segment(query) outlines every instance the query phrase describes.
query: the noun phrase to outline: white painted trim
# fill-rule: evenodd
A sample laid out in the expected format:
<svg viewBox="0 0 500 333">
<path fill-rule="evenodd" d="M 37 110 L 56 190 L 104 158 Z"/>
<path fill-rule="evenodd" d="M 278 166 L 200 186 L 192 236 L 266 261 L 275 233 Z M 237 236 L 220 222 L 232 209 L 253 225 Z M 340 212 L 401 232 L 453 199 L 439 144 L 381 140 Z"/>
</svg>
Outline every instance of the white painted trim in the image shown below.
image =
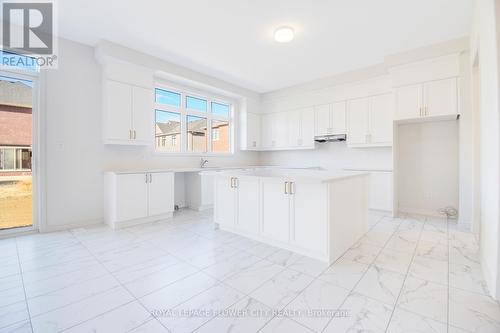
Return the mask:
<svg viewBox="0 0 500 333">
<path fill-rule="evenodd" d="M 34 230 L 42 230 L 45 225 L 46 204 L 45 203 L 45 167 L 43 158 L 44 154 L 45 140 L 41 133 L 45 123 L 44 110 L 41 106 L 42 104 L 41 97 L 42 76 L 37 72 L 32 72 L 1 69 L 0 75 L 32 81 L 33 85 L 32 90 L 32 145 L 31 149 L 32 153 L 32 166 L 31 170 L 32 176 L 32 200 L 33 204 L 32 215 L 32 226 Z"/>
<path fill-rule="evenodd" d="M 63 231 L 74 229 L 81 228 L 96 226 L 108 226 L 101 220 L 90 220 L 88 221 L 87 221 L 76 223 L 60 225 L 47 226 L 43 231 L 39 231 L 42 233 L 45 233 Z"/>
</svg>

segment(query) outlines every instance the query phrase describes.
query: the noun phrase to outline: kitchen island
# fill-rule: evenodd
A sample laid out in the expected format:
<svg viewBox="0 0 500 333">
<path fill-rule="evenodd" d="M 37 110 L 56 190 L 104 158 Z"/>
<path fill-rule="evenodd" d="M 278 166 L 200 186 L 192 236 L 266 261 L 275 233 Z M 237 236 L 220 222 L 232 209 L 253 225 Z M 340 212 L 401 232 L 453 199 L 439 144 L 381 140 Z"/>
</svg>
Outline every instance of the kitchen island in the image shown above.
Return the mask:
<svg viewBox="0 0 500 333">
<path fill-rule="evenodd" d="M 367 199 L 368 174 L 361 172 L 335 172 L 319 170 L 267 169 L 254 169 L 252 170 L 236 170 L 220 172 L 214 172 L 214 222 L 223 230 L 231 232 L 330 263 L 337 259 L 367 231 L 368 197 Z"/>
</svg>

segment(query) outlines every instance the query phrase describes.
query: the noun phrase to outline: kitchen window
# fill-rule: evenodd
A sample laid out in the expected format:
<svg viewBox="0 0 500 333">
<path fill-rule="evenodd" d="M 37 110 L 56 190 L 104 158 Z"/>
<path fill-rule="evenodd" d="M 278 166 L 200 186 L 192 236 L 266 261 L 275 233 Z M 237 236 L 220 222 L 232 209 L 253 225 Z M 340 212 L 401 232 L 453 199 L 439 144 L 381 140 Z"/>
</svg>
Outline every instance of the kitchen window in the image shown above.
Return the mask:
<svg viewBox="0 0 500 333">
<path fill-rule="evenodd" d="M 156 151 L 162 153 L 173 153 L 191 155 L 209 155 L 228 154 L 232 153 L 232 104 L 209 94 L 203 94 L 167 87 L 160 86 L 155 88 L 155 141 Z"/>
</svg>

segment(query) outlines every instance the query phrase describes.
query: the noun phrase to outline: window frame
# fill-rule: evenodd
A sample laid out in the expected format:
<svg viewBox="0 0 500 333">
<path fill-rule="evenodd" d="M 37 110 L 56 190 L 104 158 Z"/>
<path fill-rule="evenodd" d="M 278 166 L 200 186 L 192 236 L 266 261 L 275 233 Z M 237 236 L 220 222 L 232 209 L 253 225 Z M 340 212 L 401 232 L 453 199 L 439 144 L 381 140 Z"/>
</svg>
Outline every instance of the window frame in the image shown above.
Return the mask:
<svg viewBox="0 0 500 333">
<path fill-rule="evenodd" d="M 155 141 L 154 146 L 154 153 L 159 155 L 178 156 L 230 156 L 234 155 L 235 141 L 234 127 L 235 112 L 234 108 L 235 102 L 228 98 L 203 91 L 199 91 L 185 87 L 162 83 L 163 82 L 155 82 L 154 89 L 158 89 L 170 91 L 181 95 L 181 102 L 179 107 L 157 103 L 155 98 L 154 108 L 153 112 L 160 111 L 171 112 L 179 114 L 181 119 L 181 130 L 180 137 L 176 139 L 180 141 L 180 151 L 176 152 L 162 151 L 157 149 Z M 188 151 L 187 133 L 187 116 L 193 116 L 207 119 L 207 147 L 206 152 L 192 152 Z M 228 121 L 229 127 L 228 132 L 229 134 L 229 150 L 226 152 L 212 152 L 212 120 Z M 186 108 L 187 96 L 206 100 L 207 104 L 207 111 L 202 111 Z M 229 116 L 227 117 L 212 114 L 211 110 L 212 102 L 227 105 L 229 106 Z M 156 116 L 154 129 L 156 129 Z"/>
</svg>

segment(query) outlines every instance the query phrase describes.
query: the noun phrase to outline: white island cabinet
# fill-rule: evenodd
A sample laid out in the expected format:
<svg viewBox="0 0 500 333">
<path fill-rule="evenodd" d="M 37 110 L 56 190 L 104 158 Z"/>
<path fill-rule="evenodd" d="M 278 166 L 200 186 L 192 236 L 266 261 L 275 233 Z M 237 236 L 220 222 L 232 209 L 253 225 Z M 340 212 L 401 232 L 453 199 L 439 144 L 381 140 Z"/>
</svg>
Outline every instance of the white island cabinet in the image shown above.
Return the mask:
<svg viewBox="0 0 500 333">
<path fill-rule="evenodd" d="M 367 173 L 349 172 L 333 173 L 326 171 L 278 169 L 235 171 L 215 173 L 215 200 L 214 221 L 221 229 L 232 232 L 330 263 L 337 259 L 367 231 L 368 202 L 367 197 Z"/>
<path fill-rule="evenodd" d="M 113 228 L 117 228 L 154 221 L 164 218 L 172 217 L 174 209 L 174 172 L 149 172 L 123 173 L 107 172 L 105 176 L 105 222 Z"/>
</svg>

